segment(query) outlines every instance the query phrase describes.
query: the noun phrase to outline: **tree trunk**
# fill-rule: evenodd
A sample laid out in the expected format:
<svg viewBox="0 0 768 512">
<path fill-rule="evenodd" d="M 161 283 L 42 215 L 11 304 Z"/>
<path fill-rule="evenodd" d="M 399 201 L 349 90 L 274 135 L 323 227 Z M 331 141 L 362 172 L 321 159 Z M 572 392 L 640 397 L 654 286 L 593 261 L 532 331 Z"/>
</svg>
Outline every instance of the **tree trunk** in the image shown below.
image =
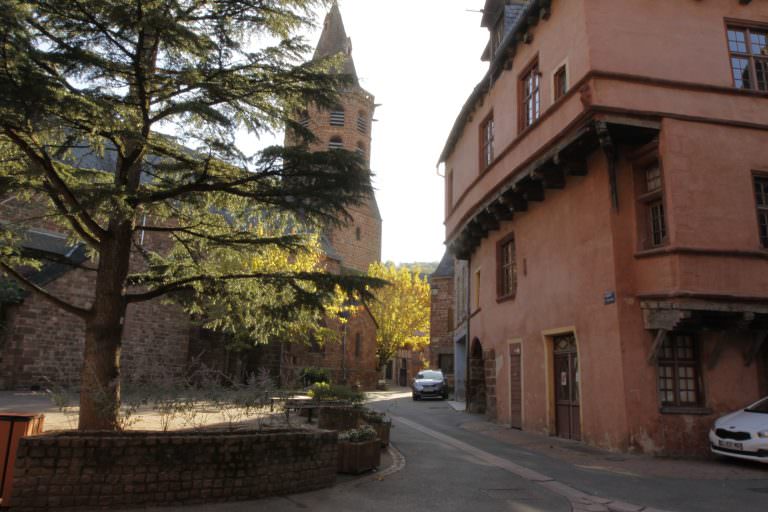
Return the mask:
<svg viewBox="0 0 768 512">
<path fill-rule="evenodd" d="M 124 321 L 127 305 L 123 293 L 125 282 L 129 267 L 132 223 L 124 219 L 121 223 L 113 222 L 110 230 L 112 236 L 103 241 L 98 268 L 92 314 L 86 321 L 84 359 L 81 378 L 79 430 L 119 430 L 120 386 L 120 361 Z"/>
</svg>

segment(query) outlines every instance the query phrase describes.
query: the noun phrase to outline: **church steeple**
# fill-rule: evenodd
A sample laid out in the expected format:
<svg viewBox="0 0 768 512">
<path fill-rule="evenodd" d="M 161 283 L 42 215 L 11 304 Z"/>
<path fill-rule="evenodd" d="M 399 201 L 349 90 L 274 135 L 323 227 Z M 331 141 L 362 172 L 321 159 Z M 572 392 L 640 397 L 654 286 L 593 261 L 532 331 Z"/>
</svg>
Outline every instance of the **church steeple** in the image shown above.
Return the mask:
<svg viewBox="0 0 768 512">
<path fill-rule="evenodd" d="M 342 54 L 344 61 L 340 72 L 350 76 L 355 85 L 359 85 L 357 74 L 352 55 L 352 46 L 351 39 L 347 36 L 340 10 L 337 2 L 334 1 L 330 11 L 326 16 L 324 23 L 323 30 L 314 55 L 314 59 L 333 57 Z"/>
</svg>

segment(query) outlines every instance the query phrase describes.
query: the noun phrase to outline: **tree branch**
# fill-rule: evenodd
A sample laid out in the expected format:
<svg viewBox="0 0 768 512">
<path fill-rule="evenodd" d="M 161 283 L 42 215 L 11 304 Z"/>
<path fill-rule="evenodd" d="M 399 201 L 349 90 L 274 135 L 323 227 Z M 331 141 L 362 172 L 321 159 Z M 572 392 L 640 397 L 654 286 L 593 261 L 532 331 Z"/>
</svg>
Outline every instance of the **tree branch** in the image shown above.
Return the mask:
<svg viewBox="0 0 768 512">
<path fill-rule="evenodd" d="M 14 143 L 18 147 L 34 162 L 40 165 L 46 176 L 54 193 L 61 197 L 63 201 L 70 205 L 66 212 L 67 216 L 77 216 L 84 225 L 87 230 L 91 232 L 89 239 L 98 246 L 100 243 L 99 239 L 106 235 L 106 231 L 94 221 L 82 206 L 64 181 L 59 175 L 50 159 L 37 153 L 34 148 L 16 133 L 12 130 L 5 128 L 4 132 Z"/>
<path fill-rule="evenodd" d="M 79 317 L 84 320 L 91 316 L 91 310 L 79 307 L 69 303 L 55 296 L 36 284 L 32 282 L 10 266 L 4 262 L 0 262 L 0 267 L 20 283 L 25 288 L 38 294 L 46 300 L 50 302 L 64 311 Z"/>
</svg>

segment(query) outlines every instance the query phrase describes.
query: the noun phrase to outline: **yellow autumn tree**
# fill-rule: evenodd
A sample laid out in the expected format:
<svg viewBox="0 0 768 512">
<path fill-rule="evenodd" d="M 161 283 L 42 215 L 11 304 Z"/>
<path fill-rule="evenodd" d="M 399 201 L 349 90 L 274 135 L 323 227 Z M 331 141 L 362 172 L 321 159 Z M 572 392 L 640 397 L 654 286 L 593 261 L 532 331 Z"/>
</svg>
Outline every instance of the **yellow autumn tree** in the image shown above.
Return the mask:
<svg viewBox="0 0 768 512">
<path fill-rule="evenodd" d="M 399 349 L 408 348 L 418 350 L 429 344 L 430 332 L 430 289 L 426 277 L 422 277 L 418 268 L 411 270 L 404 267 L 398 268 L 393 264 L 374 263 L 369 267 L 368 276 L 390 283 L 376 290 L 370 290 L 375 300 L 368 302 L 368 308 L 377 323 L 377 355 L 379 369 L 387 364 L 395 355 Z"/>
</svg>

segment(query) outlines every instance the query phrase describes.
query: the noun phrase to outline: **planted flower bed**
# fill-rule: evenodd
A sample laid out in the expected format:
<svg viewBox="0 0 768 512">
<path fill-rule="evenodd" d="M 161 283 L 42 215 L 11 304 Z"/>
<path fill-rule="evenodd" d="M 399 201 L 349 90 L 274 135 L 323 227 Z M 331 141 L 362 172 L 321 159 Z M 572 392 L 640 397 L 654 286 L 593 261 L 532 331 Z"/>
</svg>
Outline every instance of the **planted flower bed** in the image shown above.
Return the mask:
<svg viewBox="0 0 768 512">
<path fill-rule="evenodd" d="M 381 447 L 388 447 L 390 440 L 390 432 L 392 425 L 391 420 L 386 418 L 385 414 L 369 410 L 366 410 L 363 415 L 363 420 L 376 431 L 377 435 L 381 442 Z"/>
<path fill-rule="evenodd" d="M 354 429 L 343 432 L 339 434 L 338 447 L 338 473 L 360 474 L 376 468 L 380 465 L 381 459 L 381 442 L 373 428 L 369 426 L 365 426 L 358 429 Z"/>
<path fill-rule="evenodd" d="M 256 432 L 87 433 L 72 432 L 23 438 L 18 451 L 12 498 L 14 512 L 102 509 L 243 500 L 315 490 L 333 485 L 337 468 L 337 433 L 324 431 L 285 430 Z"/>
</svg>

